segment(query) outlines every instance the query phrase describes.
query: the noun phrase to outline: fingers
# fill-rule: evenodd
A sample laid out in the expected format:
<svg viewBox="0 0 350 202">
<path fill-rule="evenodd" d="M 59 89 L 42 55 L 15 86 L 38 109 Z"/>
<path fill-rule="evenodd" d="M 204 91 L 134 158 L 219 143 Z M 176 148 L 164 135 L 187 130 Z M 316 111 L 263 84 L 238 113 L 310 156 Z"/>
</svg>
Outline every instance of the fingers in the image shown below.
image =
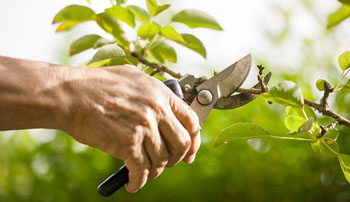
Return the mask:
<svg viewBox="0 0 350 202">
<path fill-rule="evenodd" d="M 192 143 L 188 152 L 183 160 L 185 162 L 191 164 L 195 159 L 196 154 L 199 149 L 201 143 L 200 130 L 200 126 L 197 130 L 197 132 L 193 133 L 195 134 L 191 136 L 192 140 Z"/>
<path fill-rule="evenodd" d="M 142 131 L 144 139 L 142 144 L 136 146 L 138 147 L 132 151 L 133 155 L 129 158 L 124 161 L 126 165 L 129 170 L 129 181 L 126 185 L 126 190 L 131 193 L 134 193 L 140 189 L 144 186 L 148 179 L 152 179 L 155 178 L 161 174 L 168 162 L 169 155 L 166 147 L 158 131 L 157 127 L 152 127 L 149 129 L 145 128 L 144 127 Z"/>
<path fill-rule="evenodd" d="M 149 175 L 149 179 L 153 179 L 157 177 L 161 174 L 168 162 L 169 155 L 166 147 L 159 132 L 157 127 L 155 127 L 154 129 L 147 134 L 145 134 L 145 138 L 144 143 L 145 149 L 149 157 L 151 162 L 151 166 Z"/>
<path fill-rule="evenodd" d="M 200 146 L 201 141 L 200 136 L 200 126 L 199 119 L 196 113 L 185 103 L 180 99 L 172 99 L 174 100 L 170 100 L 170 103 L 172 110 L 176 117 L 178 119 L 188 132 L 191 138 L 191 145 L 189 150 L 186 156 L 183 160 L 187 163 L 191 163 L 194 161 L 196 153 L 198 150 Z"/>
<path fill-rule="evenodd" d="M 164 141 L 167 147 L 169 153 L 169 157 L 167 167 L 171 167 L 175 165 L 184 158 L 190 148 L 191 144 L 191 140 L 190 136 L 187 131 L 182 125 L 172 112 L 170 111 L 167 116 L 166 120 L 161 120 L 159 124 L 159 129 L 162 135 Z"/>
<path fill-rule="evenodd" d="M 148 156 L 143 146 L 139 145 L 135 154 L 131 157 L 125 160 L 126 167 L 128 168 L 129 172 L 129 181 L 125 186 L 126 190 L 131 193 L 135 193 L 136 192 L 140 189 L 146 184 L 150 170 L 150 161 Z"/>
</svg>

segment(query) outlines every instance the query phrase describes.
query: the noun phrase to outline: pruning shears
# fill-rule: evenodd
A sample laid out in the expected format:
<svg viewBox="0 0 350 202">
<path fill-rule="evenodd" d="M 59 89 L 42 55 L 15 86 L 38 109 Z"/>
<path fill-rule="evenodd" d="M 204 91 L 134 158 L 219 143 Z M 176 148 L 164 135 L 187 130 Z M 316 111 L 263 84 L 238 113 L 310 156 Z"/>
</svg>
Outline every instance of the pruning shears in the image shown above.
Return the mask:
<svg viewBox="0 0 350 202">
<path fill-rule="evenodd" d="M 228 67 L 209 79 L 199 84 L 195 84 L 195 76 L 188 74 L 178 80 L 167 80 L 165 83 L 174 93 L 185 101 L 197 114 L 199 118 L 200 125 L 202 125 L 213 108 L 222 110 L 225 109 L 232 109 L 240 107 L 254 100 L 259 95 L 251 94 L 246 94 L 242 93 L 232 95 L 244 82 L 251 68 L 251 55 L 249 54 Z M 98 186 L 98 192 L 103 196 L 110 196 L 128 182 L 128 175 L 129 171 L 125 165 L 120 168 L 120 170 L 109 177 Z M 272 73 L 268 73 L 264 78 L 264 83 L 268 84 Z M 261 84 L 259 83 L 252 87 L 255 88 L 261 88 Z"/>
</svg>

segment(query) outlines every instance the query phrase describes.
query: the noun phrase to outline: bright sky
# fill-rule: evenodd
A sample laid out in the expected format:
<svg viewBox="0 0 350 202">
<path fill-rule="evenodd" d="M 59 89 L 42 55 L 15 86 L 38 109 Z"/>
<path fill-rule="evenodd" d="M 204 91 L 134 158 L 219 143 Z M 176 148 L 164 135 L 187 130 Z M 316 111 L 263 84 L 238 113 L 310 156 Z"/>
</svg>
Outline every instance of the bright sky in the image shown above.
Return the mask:
<svg viewBox="0 0 350 202">
<path fill-rule="evenodd" d="M 207 48 L 208 59 L 206 61 L 198 55 L 184 48 L 178 47 L 178 70 L 184 73 L 191 72 L 197 74 L 207 74 L 209 69 L 222 69 L 248 53 L 264 58 L 273 65 L 293 64 L 297 65 L 303 51 L 299 51 L 302 37 L 316 38 L 320 32 L 325 29 L 326 16 L 340 5 L 336 0 L 314 0 L 317 4 L 316 12 L 322 22 L 320 26 L 316 19 L 305 11 L 305 7 L 297 0 L 280 1 L 276 0 L 243 0 L 239 1 L 219 0 L 214 1 L 204 0 L 187 0 L 165 1 L 161 2 L 176 2 L 173 11 L 179 11 L 186 8 L 193 8 L 202 10 L 216 18 L 225 31 L 221 32 L 204 29 L 196 29 L 192 30 L 184 26 L 175 25 L 180 32 L 191 32 L 198 36 Z M 99 29 L 92 23 L 87 23 L 81 26 L 70 35 L 65 33 L 54 34 L 55 26 L 50 25 L 54 15 L 62 8 L 70 4 L 77 4 L 88 5 L 84 0 L 12 0 L 8 1 L 2 0 L 0 4 L 0 55 L 21 58 L 59 63 L 61 59 L 57 56 L 68 48 L 67 41 L 71 41 L 85 34 L 92 33 L 103 33 L 95 31 Z M 272 9 L 287 10 L 293 10 L 291 18 L 292 36 L 285 45 L 275 48 L 266 39 L 264 32 L 277 33 L 283 30 L 284 25 L 283 16 Z M 331 50 L 337 55 L 344 49 L 349 49 L 349 38 L 350 27 L 348 22 L 337 28 L 340 33 L 339 37 L 343 37 L 345 41 L 344 45 Z M 100 11 L 110 5 L 109 0 L 92 0 L 92 7 Z M 74 58 L 72 63 L 76 65 L 91 58 L 94 50 Z M 129 3 L 137 4 L 145 7 L 144 1 L 136 0 L 129 0 Z"/>
</svg>

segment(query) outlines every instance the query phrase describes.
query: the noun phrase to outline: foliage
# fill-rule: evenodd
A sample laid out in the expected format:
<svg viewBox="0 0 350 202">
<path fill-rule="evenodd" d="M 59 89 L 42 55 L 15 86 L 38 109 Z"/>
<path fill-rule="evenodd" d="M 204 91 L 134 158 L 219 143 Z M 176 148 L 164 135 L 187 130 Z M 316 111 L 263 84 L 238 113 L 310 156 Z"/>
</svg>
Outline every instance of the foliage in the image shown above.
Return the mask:
<svg viewBox="0 0 350 202">
<path fill-rule="evenodd" d="M 338 123 L 337 117 L 334 122 L 326 127 L 320 126 L 314 112 L 310 107 L 304 108 L 304 99 L 300 88 L 294 83 L 290 81 L 283 81 L 279 83 L 268 92 L 261 94 L 261 97 L 271 102 L 273 102 L 288 106 L 286 109 L 287 116 L 284 122 L 289 131 L 289 135 L 306 135 L 314 141 L 311 145 L 312 149 L 316 152 L 319 152 L 323 155 L 329 158 L 338 157 L 340 164 L 345 176 L 349 183 L 350 169 L 349 171 L 350 162 L 346 159 L 350 159 L 350 155 L 339 153 L 339 147 L 336 141 L 338 135 L 338 131 L 335 127 Z M 217 146 L 228 141 L 233 141 L 243 139 L 247 139 L 268 137 L 284 139 L 301 140 L 311 140 L 298 137 L 291 137 L 275 136 L 265 131 L 260 125 L 243 123 L 240 124 L 234 124 L 217 135 L 213 145 Z M 317 80 L 316 83 L 317 88 L 321 91 L 325 91 L 319 107 L 315 107 L 315 103 L 308 104 L 326 115 L 328 108 L 327 100 L 330 92 L 336 92 L 341 82 L 349 71 L 350 67 L 350 52 L 346 51 L 338 57 L 338 63 L 343 72 L 335 88 L 331 88 L 329 83 L 322 79 Z M 342 123 L 349 127 L 350 127 L 349 123 Z"/>
<path fill-rule="evenodd" d="M 114 43 L 120 47 L 118 54 L 110 53 L 115 51 L 116 47 L 107 49 L 103 49 L 103 56 L 102 58 L 99 50 L 90 62 L 95 62 L 99 59 L 113 59 L 122 57 L 135 57 L 135 53 L 139 57 L 145 57 L 145 59 L 163 64 L 166 60 L 175 64 L 177 60 L 176 52 L 169 41 L 173 41 L 198 53 L 206 58 L 206 51 L 201 41 L 194 35 L 183 33 L 179 33 L 171 24 L 171 22 L 183 23 L 192 28 L 200 27 L 218 30 L 222 30 L 221 26 L 210 16 L 202 11 L 190 9 L 181 11 L 175 15 L 169 23 L 163 26 L 159 25 L 155 20 L 158 15 L 168 9 L 172 5 L 168 4 L 164 5 L 159 5 L 156 0 L 147 0 L 147 11 L 142 8 L 135 5 L 130 5 L 126 6 L 124 2 L 105 9 L 105 11 L 97 14 L 88 7 L 77 5 L 68 6 L 61 10 L 55 17 L 53 23 L 62 23 L 58 26 L 57 31 L 66 31 L 79 24 L 88 21 L 94 21 L 105 31 L 113 36 L 115 40 L 114 42 L 108 39 L 104 39 L 98 35 L 90 34 L 82 37 L 73 42 L 70 49 L 70 54 L 74 55 L 91 48 L 97 49 L 102 47 L 107 44 Z M 138 38 L 129 40 L 125 37 L 122 22 L 134 29 L 137 34 Z M 106 62 L 101 66 L 109 66 L 111 63 Z M 134 64 L 126 60 L 124 61 L 129 64 Z M 99 46 L 94 45 L 99 40 Z M 100 41 L 106 41 L 105 45 Z"/>
</svg>

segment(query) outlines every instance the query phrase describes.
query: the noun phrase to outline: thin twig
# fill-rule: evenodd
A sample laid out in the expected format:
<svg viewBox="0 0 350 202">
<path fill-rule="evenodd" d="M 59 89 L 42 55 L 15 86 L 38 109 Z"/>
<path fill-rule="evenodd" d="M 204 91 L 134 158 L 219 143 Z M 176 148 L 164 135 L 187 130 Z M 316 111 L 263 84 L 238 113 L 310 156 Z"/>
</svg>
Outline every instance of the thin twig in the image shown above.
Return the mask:
<svg viewBox="0 0 350 202">
<path fill-rule="evenodd" d="M 264 66 L 260 65 L 257 65 L 258 70 L 259 68 L 259 73 L 257 77 L 259 82 L 261 86 L 261 90 L 264 92 L 268 92 L 268 88 L 264 82 L 264 78 L 263 71 L 265 69 Z"/>
<path fill-rule="evenodd" d="M 327 132 L 332 130 L 339 124 L 337 120 L 333 122 L 332 123 L 325 127 L 324 126 L 320 126 L 321 130 L 321 133 L 316 137 L 319 138 L 320 138 L 324 136 Z"/>
<path fill-rule="evenodd" d="M 156 74 L 160 72 L 159 69 L 155 69 L 154 71 L 150 73 L 150 76 L 154 76 Z"/>
<path fill-rule="evenodd" d="M 330 83 L 325 82 L 325 92 L 320 104 L 311 101 L 304 98 L 304 103 L 309 106 L 319 111 L 323 115 L 331 117 L 335 119 L 334 125 L 329 126 L 329 128 L 335 127 L 337 125 L 345 125 L 350 127 L 350 121 L 332 110 L 328 108 L 328 103 L 327 99 L 328 99 L 330 93 L 335 90 L 328 84 Z M 170 75 L 175 78 L 179 78 L 184 77 L 179 73 L 177 73 L 171 70 L 167 67 L 161 64 L 158 64 L 147 61 L 144 57 L 139 55 L 135 53 L 130 54 L 137 59 L 142 63 L 156 70 L 150 74 L 154 74 L 160 72 L 164 72 Z M 259 71 L 258 79 L 262 89 L 257 89 L 253 88 L 249 89 L 240 88 L 235 91 L 237 92 L 247 94 L 261 94 L 265 92 L 268 92 L 268 88 L 264 82 L 264 78 L 263 73 L 264 68 L 262 65 L 258 65 Z M 205 77 L 196 78 L 196 84 L 200 84 L 208 79 Z"/>
<path fill-rule="evenodd" d="M 137 55 L 139 54 L 134 53 L 130 54 L 137 59 L 142 63 L 159 71 L 160 72 L 164 72 L 170 75 L 175 78 L 179 78 L 184 77 L 179 73 L 177 73 L 171 70 L 165 66 L 161 64 L 154 63 L 147 61 L 144 57 Z"/>
<path fill-rule="evenodd" d="M 349 127 L 350 127 L 350 121 L 342 116 L 338 114 L 332 110 L 323 108 L 321 105 L 306 99 L 304 99 L 304 103 L 313 108 L 317 110 L 322 114 L 333 118 L 338 121 L 340 125 L 345 125 Z"/>
<path fill-rule="evenodd" d="M 241 88 L 239 88 L 235 91 L 239 93 L 250 94 L 261 94 L 265 92 L 261 89 L 257 89 L 253 88 L 249 89 Z"/>
<path fill-rule="evenodd" d="M 324 94 L 322 98 L 321 99 L 321 104 L 322 108 L 328 109 L 326 108 L 328 108 L 328 99 L 329 95 L 333 90 L 330 85 L 326 80 L 324 83 Z"/>
</svg>

